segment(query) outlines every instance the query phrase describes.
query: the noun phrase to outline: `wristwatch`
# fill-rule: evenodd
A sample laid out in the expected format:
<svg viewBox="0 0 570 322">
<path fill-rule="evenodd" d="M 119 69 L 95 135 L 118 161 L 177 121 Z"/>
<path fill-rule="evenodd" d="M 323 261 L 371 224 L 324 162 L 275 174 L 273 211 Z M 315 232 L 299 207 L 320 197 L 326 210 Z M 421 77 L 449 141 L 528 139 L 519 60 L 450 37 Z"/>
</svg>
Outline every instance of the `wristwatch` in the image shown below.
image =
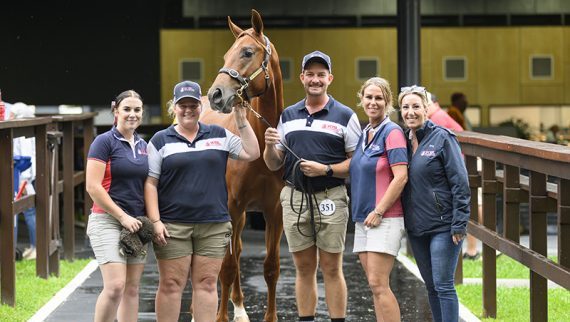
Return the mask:
<svg viewBox="0 0 570 322">
<path fill-rule="evenodd" d="M 332 165 L 326 165 L 326 176 L 328 177 L 332 177 L 333 175 L 333 170 L 331 166 Z"/>
</svg>

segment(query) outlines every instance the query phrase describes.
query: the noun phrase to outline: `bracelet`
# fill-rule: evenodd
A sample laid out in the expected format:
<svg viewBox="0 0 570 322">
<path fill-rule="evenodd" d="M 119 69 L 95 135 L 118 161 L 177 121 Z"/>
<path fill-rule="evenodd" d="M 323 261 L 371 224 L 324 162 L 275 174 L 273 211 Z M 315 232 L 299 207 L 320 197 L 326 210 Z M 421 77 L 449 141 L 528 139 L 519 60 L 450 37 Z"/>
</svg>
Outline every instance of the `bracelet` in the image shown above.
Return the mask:
<svg viewBox="0 0 570 322">
<path fill-rule="evenodd" d="M 245 124 L 241 126 L 238 126 L 238 129 L 241 130 L 247 127 L 247 124 Z"/>
<path fill-rule="evenodd" d="M 161 219 L 156 219 L 158 220 L 152 221 L 153 224 L 157 222 L 161 221 Z"/>
<path fill-rule="evenodd" d="M 379 219 L 382 219 L 383 217 L 383 213 L 379 213 L 375 208 L 373 211 L 373 213 L 379 217 Z"/>
</svg>

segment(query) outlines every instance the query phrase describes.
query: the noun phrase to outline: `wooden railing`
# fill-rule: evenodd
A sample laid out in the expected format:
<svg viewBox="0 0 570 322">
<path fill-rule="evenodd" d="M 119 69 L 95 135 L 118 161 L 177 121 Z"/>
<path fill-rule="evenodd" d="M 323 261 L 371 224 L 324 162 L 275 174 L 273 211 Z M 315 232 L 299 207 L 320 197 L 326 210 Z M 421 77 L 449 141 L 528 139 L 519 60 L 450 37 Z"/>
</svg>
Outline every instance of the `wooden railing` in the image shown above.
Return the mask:
<svg viewBox="0 0 570 322">
<path fill-rule="evenodd" d="M 14 215 L 32 207 L 36 207 L 36 247 L 37 251 L 36 274 L 43 278 L 59 274 L 59 193 L 63 192 L 64 208 L 64 246 L 66 259 L 73 259 L 75 215 L 74 200 L 74 187 L 84 181 L 84 171 L 75 172 L 74 167 L 74 139 L 77 128 L 82 127 L 82 133 L 84 150 L 83 157 L 84 162 L 89 146 L 93 139 L 93 120 L 96 113 L 90 113 L 74 116 L 58 116 L 6 121 L 0 122 L 0 184 L 0 234 L 0 269 L 1 303 L 15 306 L 15 260 Z M 13 139 L 20 136 L 35 137 L 36 147 L 36 177 L 35 181 L 36 195 L 26 196 L 14 202 L 13 171 Z M 91 204 L 86 196 L 84 206 L 84 213 L 88 213 Z M 58 148 L 63 150 L 62 164 L 58 166 Z M 63 180 L 59 180 L 59 167 L 63 173 Z"/>
<path fill-rule="evenodd" d="M 547 298 L 547 281 L 550 280 L 570 290 L 570 148 L 552 144 L 542 143 L 502 136 L 495 136 L 472 132 L 461 132 L 458 136 L 466 161 L 471 191 L 471 217 L 467 231 L 483 242 L 483 309 L 485 317 L 496 317 L 497 308 L 496 291 L 496 250 L 528 267 L 530 271 L 530 321 L 548 321 Z M 557 213 L 558 243 L 558 262 L 547 259 L 547 212 Z M 520 244 L 520 203 L 529 202 L 529 248 Z M 496 221 L 497 215 L 496 200 L 498 193 L 503 195 L 503 228 L 502 236 L 496 232 Z M 477 190 L 481 186 L 483 194 L 482 206 L 483 210 L 482 222 L 478 223 L 478 202 Z M 482 158 L 482 170 L 480 174 L 477 169 L 477 157 Z M 549 176 L 556 177 L 556 183 L 546 182 Z M 460 279 L 462 265 L 458 265 Z M 497 170 L 497 165 L 502 165 L 503 170 Z M 526 170 L 521 175 L 521 169 Z"/>
<path fill-rule="evenodd" d="M 84 165 L 86 164 L 86 160 L 90 145 L 94 138 L 94 118 L 97 113 L 85 113 L 78 115 L 67 115 L 53 116 L 54 124 L 54 128 L 63 133 L 62 152 L 62 166 L 63 178 L 57 182 L 58 192 L 63 192 L 64 196 L 63 203 L 63 233 L 65 237 L 63 241 L 64 257 L 68 260 L 74 259 L 75 245 L 75 227 L 76 223 L 75 204 L 75 187 L 84 183 L 85 179 L 85 170 L 75 170 L 75 155 L 80 152 Z M 87 216 L 92 205 L 92 201 L 84 189 L 83 191 L 84 195 L 83 214 Z M 78 136 L 83 137 L 82 152 L 75 149 L 75 140 Z M 81 131 L 81 135 L 79 136 L 79 131 Z"/>
</svg>

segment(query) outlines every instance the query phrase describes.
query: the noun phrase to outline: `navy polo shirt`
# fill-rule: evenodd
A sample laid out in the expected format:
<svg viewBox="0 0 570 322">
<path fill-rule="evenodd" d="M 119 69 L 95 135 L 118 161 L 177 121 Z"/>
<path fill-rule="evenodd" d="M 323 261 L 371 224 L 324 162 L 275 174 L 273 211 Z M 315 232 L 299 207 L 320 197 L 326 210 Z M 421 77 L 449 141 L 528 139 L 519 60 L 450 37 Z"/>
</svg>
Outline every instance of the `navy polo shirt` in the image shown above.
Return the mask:
<svg viewBox="0 0 570 322">
<path fill-rule="evenodd" d="M 354 151 L 358 142 L 361 130 L 360 124 L 356 115 L 353 110 L 339 102 L 329 95 L 329 100 L 323 109 L 313 114 L 309 114 L 306 105 L 306 100 L 304 99 L 284 110 L 281 116 L 277 129 L 284 143 L 301 158 L 325 164 L 335 164 L 346 160 L 347 153 Z M 344 179 L 324 176 L 312 178 L 312 188 L 316 191 L 344 184 Z M 276 144 L 276 148 L 285 152 L 284 169 L 284 180 L 292 182 L 293 167 L 297 159 L 280 144 Z"/>
<path fill-rule="evenodd" d="M 102 185 L 114 202 L 124 211 L 133 217 L 145 215 L 144 196 L 144 184 L 148 172 L 147 143 L 135 133 L 133 147 L 114 126 L 112 129 L 97 136 L 92 143 L 89 150 L 88 159 L 98 161 L 106 164 Z M 103 213 L 107 212 L 94 202 L 92 211 L 98 213 Z"/>
<path fill-rule="evenodd" d="M 225 222 L 230 221 L 227 203 L 228 203 L 226 179 L 226 169 L 228 156 L 236 160 L 242 149 L 241 139 L 229 131 L 217 125 L 207 125 L 199 122 L 199 130 L 193 142 L 189 141 L 175 130 L 174 125 L 155 134 L 149 142 L 149 176 L 158 179 L 158 200 L 160 217 L 163 222 L 194 223 Z"/>
</svg>

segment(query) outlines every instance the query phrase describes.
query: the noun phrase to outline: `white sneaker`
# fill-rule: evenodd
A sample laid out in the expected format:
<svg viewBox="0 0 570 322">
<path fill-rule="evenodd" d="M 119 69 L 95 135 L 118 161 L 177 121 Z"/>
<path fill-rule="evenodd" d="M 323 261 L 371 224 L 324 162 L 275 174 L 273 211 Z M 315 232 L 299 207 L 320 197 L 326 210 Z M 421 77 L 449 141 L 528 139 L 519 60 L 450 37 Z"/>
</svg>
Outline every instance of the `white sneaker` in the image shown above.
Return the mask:
<svg viewBox="0 0 570 322">
<path fill-rule="evenodd" d="M 23 255 L 23 258 L 26 260 L 31 260 L 36 259 L 36 248 L 34 247 L 32 248 L 30 248 L 30 250 L 27 254 Z"/>
<path fill-rule="evenodd" d="M 26 247 L 22 254 L 23 257 L 29 256 L 27 255 L 32 251 L 33 247 L 28 247 L 27 249 Z"/>
</svg>

